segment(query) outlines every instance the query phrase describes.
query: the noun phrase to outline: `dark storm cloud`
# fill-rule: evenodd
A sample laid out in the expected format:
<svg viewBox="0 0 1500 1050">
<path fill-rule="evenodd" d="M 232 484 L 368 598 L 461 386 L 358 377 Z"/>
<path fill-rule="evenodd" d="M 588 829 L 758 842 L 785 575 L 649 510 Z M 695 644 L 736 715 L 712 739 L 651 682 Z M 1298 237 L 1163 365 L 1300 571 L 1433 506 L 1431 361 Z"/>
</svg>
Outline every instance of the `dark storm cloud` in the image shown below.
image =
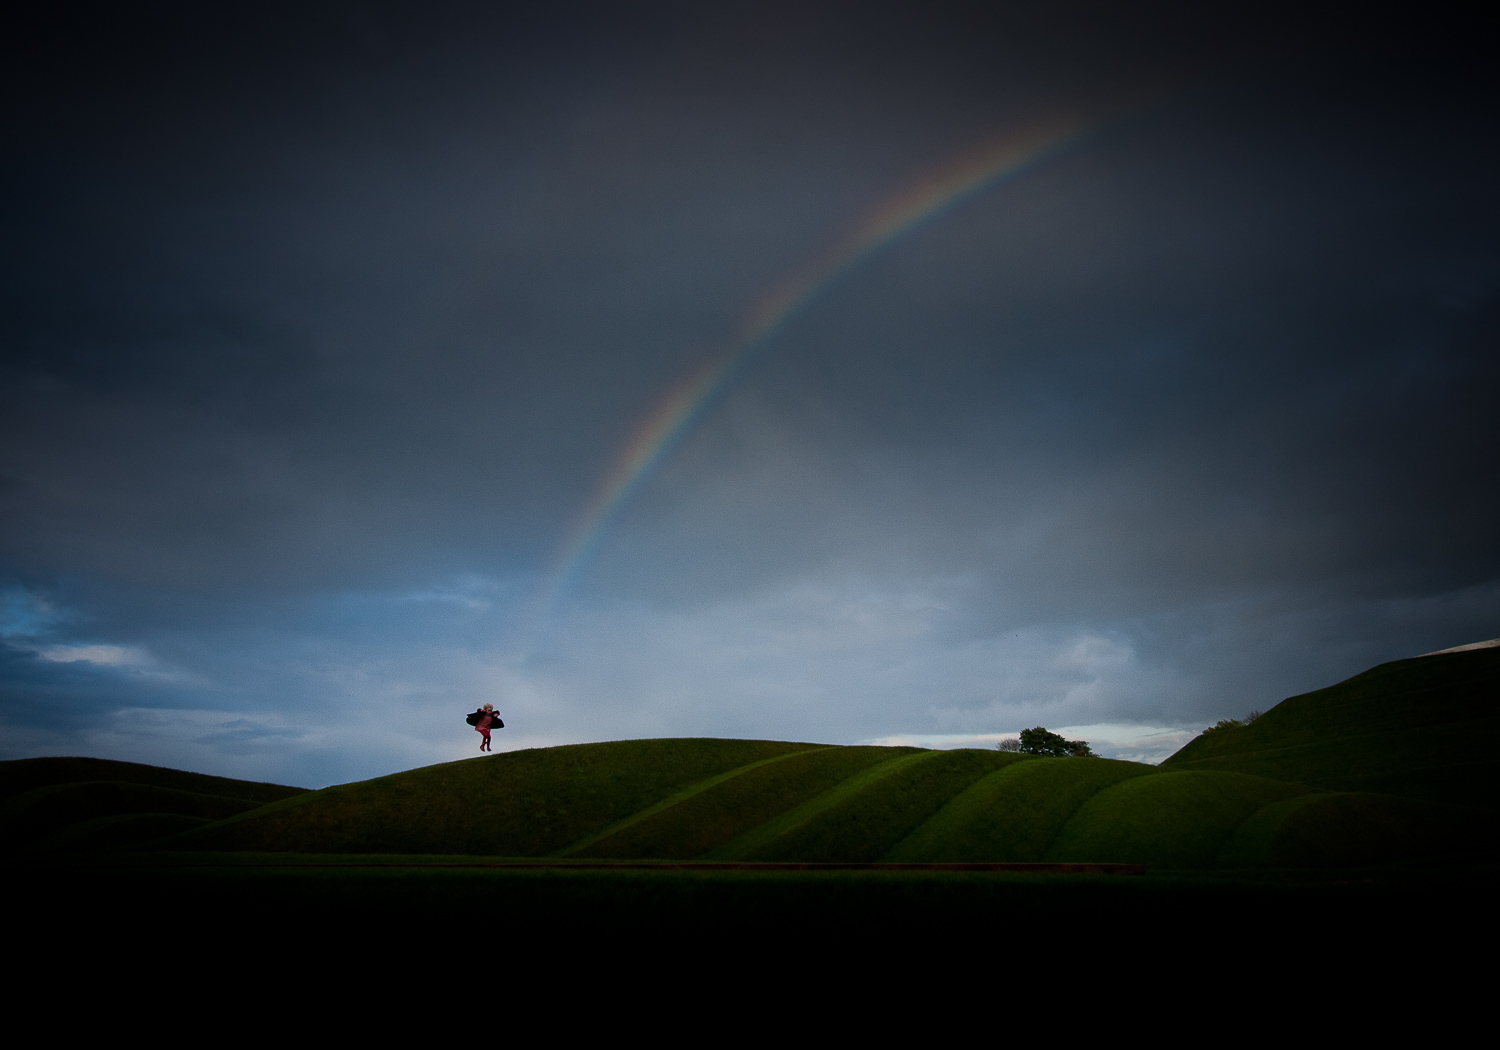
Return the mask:
<svg viewBox="0 0 1500 1050">
<path fill-rule="evenodd" d="M 474 697 L 504 697 L 520 742 L 686 733 L 839 740 L 1137 721 L 1172 727 L 1237 714 L 1382 660 L 1499 634 L 1495 393 L 1500 357 L 1500 224 L 1490 62 L 1474 26 L 1199 11 L 1197 6 L 603 5 L 541 8 L 332 4 L 66 13 L 8 42 L 4 289 L 0 304 L 0 542 L 7 756 L 78 747 L 63 710 L 90 708 L 93 752 L 323 782 L 451 755 L 444 711 Z M 922 226 L 831 283 L 761 349 L 741 379 L 645 485 L 561 605 L 540 619 L 534 602 L 617 451 L 670 387 L 725 344 L 750 307 L 882 203 L 977 144 L 1059 111 L 1082 113 L 1095 129 L 1065 155 Z M 338 728 L 352 707 L 377 724 L 356 743 Z"/>
<path fill-rule="evenodd" d="M 1354 142 L 1325 111 L 1288 130 L 1250 124 L 1226 145 L 1226 129 L 1201 127 L 1202 114 L 1176 115 L 974 207 L 958 222 L 925 232 L 826 297 L 819 315 L 783 339 L 758 379 L 762 399 L 821 428 L 828 472 L 850 478 L 906 470 L 908 491 L 874 489 L 863 516 L 875 529 L 924 507 L 943 511 L 921 529 L 978 534 L 1041 527 L 1061 557 L 1044 562 L 1045 592 L 1061 597 L 1077 574 L 1077 601 L 1113 616 L 1109 588 L 1120 581 L 1133 605 L 1145 589 L 1167 603 L 1239 586 L 1302 584 L 1384 586 L 1415 570 L 1440 586 L 1493 577 L 1499 568 L 1488 534 L 1498 498 L 1480 480 L 1497 466 L 1488 398 L 1496 380 L 1496 229 L 1485 198 L 1498 172 L 1494 148 L 1454 136 L 1420 159 L 1408 154 L 1421 129 L 1389 124 Z M 822 478 L 808 486 L 847 499 L 852 488 Z M 1404 189 L 1416 180 L 1427 192 L 1416 198 Z"/>
</svg>

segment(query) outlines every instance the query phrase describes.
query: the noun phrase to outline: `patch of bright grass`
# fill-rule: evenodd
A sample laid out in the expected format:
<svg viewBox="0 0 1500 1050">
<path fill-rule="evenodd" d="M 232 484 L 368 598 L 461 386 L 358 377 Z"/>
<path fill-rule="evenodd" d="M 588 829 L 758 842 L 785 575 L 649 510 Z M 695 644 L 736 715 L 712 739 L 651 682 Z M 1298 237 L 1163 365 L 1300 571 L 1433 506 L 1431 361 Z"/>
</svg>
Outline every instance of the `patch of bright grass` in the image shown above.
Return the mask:
<svg viewBox="0 0 1500 1050">
<path fill-rule="evenodd" d="M 556 852 L 552 856 L 563 858 L 587 853 L 596 843 L 624 832 L 629 828 L 681 803 L 698 794 L 716 787 L 729 779 L 748 773 L 770 763 L 785 761 L 790 755 L 784 754 L 769 758 L 765 758 L 700 781 L 634 814 L 615 822 Z"/>
<path fill-rule="evenodd" d="M 765 860 L 828 862 L 871 862 L 880 860 L 888 851 L 979 778 L 1016 761 L 1021 756 L 990 750 L 965 749 L 933 752 L 895 759 L 858 775 L 795 810 L 780 826 L 750 849 L 717 851 L 712 858 Z"/>
<path fill-rule="evenodd" d="M 984 777 L 956 797 L 887 853 L 884 860 L 912 862 L 959 862 L 964 861 L 1031 862 L 1043 860 L 1051 843 L 1078 808 L 1102 789 L 1126 779 L 1152 774 L 1156 769 L 1142 764 L 1094 758 L 1035 758 L 1011 754 L 1011 764 Z"/>
<path fill-rule="evenodd" d="M 914 754 L 903 754 L 867 768 L 700 857 L 704 861 L 737 861 L 794 859 L 785 854 L 786 839 L 798 839 L 798 833 L 861 793 L 872 789 L 881 782 L 935 756 L 935 752 L 918 752 Z"/>
<path fill-rule="evenodd" d="M 723 782 L 601 840 L 578 855 L 622 859 L 631 858 L 688 859 L 700 857 L 800 805 L 863 770 L 890 759 L 920 752 L 915 748 L 829 747 L 801 754 L 756 769 Z"/>
</svg>

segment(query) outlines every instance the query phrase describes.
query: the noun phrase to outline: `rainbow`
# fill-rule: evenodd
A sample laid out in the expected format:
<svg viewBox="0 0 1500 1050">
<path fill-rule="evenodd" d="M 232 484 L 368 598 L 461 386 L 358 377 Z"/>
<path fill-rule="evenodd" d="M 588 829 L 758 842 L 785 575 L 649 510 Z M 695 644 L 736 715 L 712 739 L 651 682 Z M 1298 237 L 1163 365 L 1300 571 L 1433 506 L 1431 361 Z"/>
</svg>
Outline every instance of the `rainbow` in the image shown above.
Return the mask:
<svg viewBox="0 0 1500 1050">
<path fill-rule="evenodd" d="M 688 430 L 709 411 L 758 348 L 823 289 L 884 246 L 981 193 L 1023 173 L 1080 141 L 1094 126 L 1077 118 L 1053 119 L 990 142 L 947 163 L 873 211 L 833 248 L 754 305 L 725 349 L 698 370 L 678 381 L 637 427 L 587 507 L 562 556 L 547 595 L 546 607 L 550 609 L 597 551 L 612 522 Z"/>
</svg>

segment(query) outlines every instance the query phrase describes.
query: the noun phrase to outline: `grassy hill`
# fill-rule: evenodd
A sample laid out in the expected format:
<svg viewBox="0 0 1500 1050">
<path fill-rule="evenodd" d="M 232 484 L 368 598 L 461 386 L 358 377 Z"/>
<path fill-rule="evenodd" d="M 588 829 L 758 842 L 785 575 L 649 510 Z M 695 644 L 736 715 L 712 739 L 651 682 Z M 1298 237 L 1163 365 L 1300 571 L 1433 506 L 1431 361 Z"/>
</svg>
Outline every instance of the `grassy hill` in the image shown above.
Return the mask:
<svg viewBox="0 0 1500 1050">
<path fill-rule="evenodd" d="M 1216 730 L 1201 735 L 1163 763 L 1163 771 L 1211 770 L 1243 773 L 1298 783 L 1322 790 L 1375 793 L 1492 810 L 1500 809 L 1500 761 L 1484 742 L 1500 738 L 1500 647 L 1428 656 L 1382 664 L 1336 685 L 1284 700 L 1249 725 Z"/>
<path fill-rule="evenodd" d="M 155 839 L 301 794 L 305 789 L 212 776 L 133 763 L 88 758 L 64 757 L 30 759 L 0 763 L 0 851 L 46 844 L 75 849 L 115 847 Z"/>
<path fill-rule="evenodd" d="M 306 789 L 273 784 L 247 781 L 129 762 L 81 757 L 46 757 L 0 762 L 0 802 L 32 789 L 68 783 L 103 782 L 131 783 L 249 801 L 262 804 L 302 794 Z"/>
<path fill-rule="evenodd" d="M 194 849 L 356 853 L 465 854 L 511 856 L 545 856 L 563 852 L 588 838 L 672 801 L 686 802 L 737 777 L 752 775 L 764 765 L 819 749 L 819 745 L 767 741 L 667 739 L 628 741 L 517 751 L 432 766 L 298 796 L 187 836 L 181 844 Z"/>
<path fill-rule="evenodd" d="M 466 856 L 549 859 L 845 862 L 1116 861 L 1169 870 L 1333 867 L 1488 852 L 1496 843 L 1495 763 L 1466 745 L 1495 726 L 1500 650 L 1488 649 L 1385 664 L 1335 686 L 1284 701 L 1252 724 L 1207 732 L 1159 767 L 1094 758 L 1042 758 L 980 750 L 953 751 L 716 739 L 636 740 L 499 753 L 311 792 L 95 760 L 47 759 L 0 765 L 0 835 L 11 850 L 98 850 L 154 841 L 154 848 L 235 854 Z"/>
</svg>

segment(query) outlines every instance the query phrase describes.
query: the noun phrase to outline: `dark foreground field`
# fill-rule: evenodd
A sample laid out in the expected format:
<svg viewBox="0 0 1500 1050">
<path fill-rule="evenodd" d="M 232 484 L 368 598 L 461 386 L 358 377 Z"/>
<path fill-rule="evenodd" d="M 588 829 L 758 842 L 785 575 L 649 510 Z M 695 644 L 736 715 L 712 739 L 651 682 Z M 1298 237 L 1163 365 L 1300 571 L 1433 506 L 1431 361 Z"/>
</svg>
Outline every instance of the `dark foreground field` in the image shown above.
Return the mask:
<svg viewBox="0 0 1500 1050">
<path fill-rule="evenodd" d="M 142 854 L 53 858 L 12 868 L 11 891 L 53 916 L 51 928 L 213 940 L 229 927 L 236 941 L 283 937 L 290 931 L 339 935 L 412 930 L 487 933 L 509 938 L 645 933 L 682 940 L 729 937 L 736 943 L 796 934 L 897 941 L 915 936 L 933 943 L 972 938 L 1138 943 L 1168 936 L 1185 944 L 1233 936 L 1247 952 L 1282 939 L 1452 937 L 1460 940 L 1494 924 L 1497 862 L 1492 856 L 1342 870 L 1209 872 L 1189 871 L 1112 875 L 932 870 L 799 870 L 520 866 L 499 859 L 468 857 Z M 68 903 L 102 899 L 108 904 L 79 913 Z"/>
<path fill-rule="evenodd" d="M 9 889 L 39 920 L 27 930 L 12 929 L 7 951 L 34 969 L 11 987 L 45 986 L 88 960 L 136 1010 L 196 987 L 201 997 L 243 990 L 259 1003 L 271 987 L 327 1004 L 331 994 L 368 999 L 358 1016 L 413 1010 L 508 1024 L 512 1016 L 541 1010 L 570 1027 L 606 1012 L 637 1025 L 679 1027 L 685 1018 L 655 1016 L 658 1001 L 692 1003 L 701 1023 L 771 1021 L 758 1003 L 783 1001 L 874 1018 L 894 1009 L 907 1017 L 946 1004 L 1007 1011 L 1025 997 L 1083 997 L 1070 1022 L 1103 1023 L 1108 1002 L 1126 1015 L 1160 996 L 1214 1002 L 1226 994 L 1255 1001 L 1268 986 L 1282 1005 L 1325 1002 L 1336 988 L 1340 1007 L 1371 1018 L 1431 980 L 1462 1001 L 1480 1002 L 1471 952 L 1495 933 L 1498 865 L 1492 856 L 1361 869 L 1148 872 L 1142 875 L 1052 875 L 972 871 L 487 867 L 488 857 L 144 854 L 36 859 Z M 476 1014 L 464 1005 L 473 984 L 482 981 L 496 998 Z"/>
</svg>

